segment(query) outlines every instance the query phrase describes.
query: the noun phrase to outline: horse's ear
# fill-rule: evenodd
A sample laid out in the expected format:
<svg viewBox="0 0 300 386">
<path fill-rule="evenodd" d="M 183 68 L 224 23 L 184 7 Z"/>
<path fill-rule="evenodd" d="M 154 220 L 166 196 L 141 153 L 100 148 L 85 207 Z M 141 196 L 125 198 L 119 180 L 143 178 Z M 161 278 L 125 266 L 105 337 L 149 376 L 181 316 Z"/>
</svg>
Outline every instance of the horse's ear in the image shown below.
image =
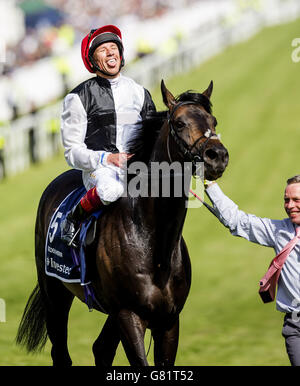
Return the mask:
<svg viewBox="0 0 300 386">
<path fill-rule="evenodd" d="M 171 93 L 166 87 L 164 82 L 162 79 L 161 84 L 161 90 L 164 104 L 169 108 L 170 111 L 175 105 L 176 103 L 176 101 L 174 97 Z"/>
<path fill-rule="evenodd" d="M 213 89 L 213 81 L 211 81 L 208 87 L 202 94 L 206 96 L 209 100 L 210 99 Z"/>
</svg>

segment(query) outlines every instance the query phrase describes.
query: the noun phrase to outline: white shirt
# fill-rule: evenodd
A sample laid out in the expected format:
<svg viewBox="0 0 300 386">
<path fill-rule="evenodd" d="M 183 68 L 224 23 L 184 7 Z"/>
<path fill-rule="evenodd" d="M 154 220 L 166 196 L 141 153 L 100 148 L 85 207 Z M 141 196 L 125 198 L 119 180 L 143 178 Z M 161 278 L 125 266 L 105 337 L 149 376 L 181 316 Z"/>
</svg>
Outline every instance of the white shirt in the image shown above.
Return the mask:
<svg viewBox="0 0 300 386">
<path fill-rule="evenodd" d="M 228 228 L 232 235 L 242 237 L 252 242 L 265 246 L 274 248 L 275 253 L 274 258 L 278 254 L 291 239 L 295 237 L 295 227 L 289 218 L 281 220 L 274 220 L 266 218 L 262 218 L 239 210 L 238 206 L 223 193 L 216 183 L 208 187 L 206 191 L 217 210 L 218 217 L 222 224 Z M 300 311 L 300 243 L 295 246 L 290 254 L 284 264 L 281 273 L 278 283 L 278 288 L 276 298 L 276 308 L 282 312 L 287 312 Z M 260 275 L 263 276 L 265 272 Z"/>
<path fill-rule="evenodd" d="M 88 172 L 95 170 L 100 165 L 107 166 L 106 160 L 109 153 L 104 151 L 95 151 L 88 149 L 85 143 L 84 144 L 87 128 L 87 114 L 81 101 L 79 96 L 74 93 L 70 93 L 64 98 L 63 112 L 61 118 L 61 128 L 62 140 L 65 151 L 65 157 L 67 162 L 71 167 Z M 116 146 L 119 152 L 126 152 L 126 144 L 142 126 L 138 123 L 142 120 L 140 113 L 143 106 L 145 97 L 144 88 L 131 79 L 120 74 L 116 79 L 110 80 L 114 100 L 116 115 Z"/>
</svg>

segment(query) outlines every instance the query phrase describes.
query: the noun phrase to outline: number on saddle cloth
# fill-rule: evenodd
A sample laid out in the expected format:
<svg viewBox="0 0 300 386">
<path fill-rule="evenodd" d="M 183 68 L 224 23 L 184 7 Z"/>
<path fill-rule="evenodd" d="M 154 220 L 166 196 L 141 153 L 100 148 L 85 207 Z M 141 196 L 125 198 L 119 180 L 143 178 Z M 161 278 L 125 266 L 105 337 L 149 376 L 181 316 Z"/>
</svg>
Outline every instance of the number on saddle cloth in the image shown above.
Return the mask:
<svg viewBox="0 0 300 386">
<path fill-rule="evenodd" d="M 85 276 L 85 263 L 84 246 L 91 244 L 95 236 L 96 223 L 95 218 L 99 217 L 101 211 L 92 214 L 92 216 L 83 223 L 81 227 L 79 239 L 80 239 L 79 258 L 77 258 L 72 250 L 66 243 L 61 240 L 61 223 L 65 218 L 68 213 L 80 200 L 86 192 L 86 190 L 83 185 L 69 194 L 58 207 L 51 219 L 48 230 L 45 249 L 45 261 L 46 273 L 47 275 L 56 277 L 61 280 L 67 282 L 77 282 L 83 284 L 87 282 L 87 278 Z"/>
</svg>

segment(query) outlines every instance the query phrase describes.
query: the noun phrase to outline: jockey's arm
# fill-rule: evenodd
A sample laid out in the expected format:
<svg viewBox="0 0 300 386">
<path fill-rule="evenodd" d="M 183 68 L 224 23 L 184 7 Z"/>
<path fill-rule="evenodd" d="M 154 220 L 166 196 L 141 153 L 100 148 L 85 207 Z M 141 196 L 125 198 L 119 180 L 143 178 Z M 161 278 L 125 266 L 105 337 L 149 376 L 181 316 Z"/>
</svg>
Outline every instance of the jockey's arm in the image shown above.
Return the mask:
<svg viewBox="0 0 300 386">
<path fill-rule="evenodd" d="M 99 164 L 106 166 L 108 161 L 107 158 L 112 153 L 104 151 L 96 151 L 88 149 L 84 141 L 85 139 L 87 128 L 87 114 L 78 95 L 70 93 L 65 97 L 61 119 L 61 128 L 62 140 L 65 151 L 65 157 L 68 164 L 73 168 L 86 171 L 91 171 L 96 169 Z"/>
</svg>

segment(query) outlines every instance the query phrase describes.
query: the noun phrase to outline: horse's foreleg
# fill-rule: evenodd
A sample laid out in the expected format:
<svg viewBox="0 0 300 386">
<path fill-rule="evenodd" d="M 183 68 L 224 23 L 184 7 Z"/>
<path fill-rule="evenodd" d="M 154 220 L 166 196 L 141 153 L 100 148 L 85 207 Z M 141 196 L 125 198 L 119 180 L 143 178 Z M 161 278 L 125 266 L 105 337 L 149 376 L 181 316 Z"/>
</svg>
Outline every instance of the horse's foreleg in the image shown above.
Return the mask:
<svg viewBox="0 0 300 386">
<path fill-rule="evenodd" d="M 175 362 L 178 344 L 179 332 L 179 316 L 171 328 L 167 330 L 161 329 L 153 329 L 152 333 L 154 341 L 154 358 L 155 366 L 173 366 Z"/>
<path fill-rule="evenodd" d="M 119 327 L 118 324 L 114 318 L 109 315 L 102 329 L 100 334 L 96 340 L 93 345 L 93 352 L 96 366 L 111 366 L 113 362 L 115 356 L 116 350 L 120 341 Z"/>
<path fill-rule="evenodd" d="M 144 341 L 144 337 L 146 328 L 146 324 L 138 315 L 131 311 L 127 310 L 121 310 L 118 315 L 118 319 L 120 331 L 121 340 L 129 362 L 133 366 L 148 366 L 145 350 Z"/>
</svg>

